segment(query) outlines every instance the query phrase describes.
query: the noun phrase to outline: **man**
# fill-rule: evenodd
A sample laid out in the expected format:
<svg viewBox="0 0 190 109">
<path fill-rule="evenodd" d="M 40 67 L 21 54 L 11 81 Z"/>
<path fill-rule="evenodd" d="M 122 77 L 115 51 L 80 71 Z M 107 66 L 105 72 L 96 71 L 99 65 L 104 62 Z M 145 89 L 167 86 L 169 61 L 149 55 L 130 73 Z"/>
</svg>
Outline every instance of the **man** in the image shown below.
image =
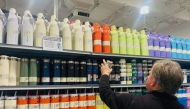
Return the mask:
<svg viewBox="0 0 190 109">
<path fill-rule="evenodd" d="M 110 72 L 111 74 L 112 69 L 109 68 L 107 63 L 106 63 L 104 59 L 103 62 L 100 67 L 101 67 L 101 73 L 102 75 L 100 80 L 99 89 L 100 96 L 103 102 L 112 109 L 188 109 L 177 101 L 177 98 L 173 95 L 176 93 L 183 82 L 183 74 L 181 68 L 179 64 L 173 61 L 167 60 L 160 60 L 155 62 L 152 69 L 149 73 L 149 75 L 146 82 L 146 87 L 149 92 L 150 93 L 145 95 L 127 94 L 118 94 L 114 92 L 110 89 L 109 78 Z"/>
</svg>

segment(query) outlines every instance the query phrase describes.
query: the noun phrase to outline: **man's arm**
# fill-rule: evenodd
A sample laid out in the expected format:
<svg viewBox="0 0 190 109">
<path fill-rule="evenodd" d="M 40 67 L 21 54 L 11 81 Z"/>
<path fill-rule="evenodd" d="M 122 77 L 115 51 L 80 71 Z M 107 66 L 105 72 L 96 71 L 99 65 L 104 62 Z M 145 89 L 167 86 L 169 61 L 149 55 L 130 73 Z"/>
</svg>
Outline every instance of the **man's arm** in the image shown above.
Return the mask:
<svg viewBox="0 0 190 109">
<path fill-rule="evenodd" d="M 127 109 L 127 107 L 129 107 L 132 101 L 134 95 L 132 94 L 117 94 L 111 90 L 109 82 L 109 76 L 107 75 L 102 75 L 100 81 L 99 86 L 99 90 L 100 96 L 103 102 L 109 107 L 111 108 L 109 109 Z"/>
</svg>

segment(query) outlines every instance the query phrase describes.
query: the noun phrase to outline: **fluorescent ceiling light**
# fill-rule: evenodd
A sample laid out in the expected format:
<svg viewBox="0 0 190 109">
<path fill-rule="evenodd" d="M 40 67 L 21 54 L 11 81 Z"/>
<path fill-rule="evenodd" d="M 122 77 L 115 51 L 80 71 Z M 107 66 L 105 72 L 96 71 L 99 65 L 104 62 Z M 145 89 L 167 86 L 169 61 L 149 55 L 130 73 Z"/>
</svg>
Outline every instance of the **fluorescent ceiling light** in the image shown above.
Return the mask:
<svg viewBox="0 0 190 109">
<path fill-rule="evenodd" d="M 149 12 L 149 7 L 147 6 L 143 6 L 140 11 L 140 14 L 148 14 Z"/>
</svg>

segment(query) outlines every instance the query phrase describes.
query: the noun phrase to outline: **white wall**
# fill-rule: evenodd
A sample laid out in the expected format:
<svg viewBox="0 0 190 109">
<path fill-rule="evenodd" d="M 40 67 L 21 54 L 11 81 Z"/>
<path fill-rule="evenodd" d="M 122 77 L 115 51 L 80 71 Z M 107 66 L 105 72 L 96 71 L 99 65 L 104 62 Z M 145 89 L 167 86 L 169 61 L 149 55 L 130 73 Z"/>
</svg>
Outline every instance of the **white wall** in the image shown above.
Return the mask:
<svg viewBox="0 0 190 109">
<path fill-rule="evenodd" d="M 171 35 L 177 36 L 185 38 L 190 38 L 190 22 L 185 22 L 187 23 L 184 23 L 180 25 L 175 26 L 171 28 L 167 29 L 163 31 L 160 31 L 159 33 Z"/>
</svg>

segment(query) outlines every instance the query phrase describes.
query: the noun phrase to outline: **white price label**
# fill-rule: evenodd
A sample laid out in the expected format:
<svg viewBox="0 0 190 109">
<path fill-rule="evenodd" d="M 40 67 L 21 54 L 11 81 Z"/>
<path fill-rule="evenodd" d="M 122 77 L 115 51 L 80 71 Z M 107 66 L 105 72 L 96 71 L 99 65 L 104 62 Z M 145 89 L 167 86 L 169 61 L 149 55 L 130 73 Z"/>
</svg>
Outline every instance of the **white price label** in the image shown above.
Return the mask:
<svg viewBox="0 0 190 109">
<path fill-rule="evenodd" d="M 177 49 L 177 53 L 182 53 L 182 49 Z"/>
<path fill-rule="evenodd" d="M 75 82 L 75 78 L 73 77 L 67 77 L 67 82 Z"/>
<path fill-rule="evenodd" d="M 149 50 L 153 50 L 153 46 L 149 46 L 151 45 L 147 46 L 149 47 Z"/>
<path fill-rule="evenodd" d="M 110 41 L 103 41 L 103 46 L 110 46 Z"/>
<path fill-rule="evenodd" d="M 69 108 L 69 104 L 70 106 L 69 102 L 60 102 L 60 108 Z"/>
<path fill-rule="evenodd" d="M 53 80 L 53 82 L 60 82 L 60 78 L 59 77 L 55 77 L 51 80 Z"/>
<path fill-rule="evenodd" d="M 165 47 L 160 47 L 160 51 L 165 51 Z"/>
<path fill-rule="evenodd" d="M 39 109 L 39 104 L 29 104 L 29 109 Z"/>
<path fill-rule="evenodd" d="M 8 79 L 8 74 L 0 74 L 0 78 L 1 80 L 4 79 Z"/>
<path fill-rule="evenodd" d="M 190 50 L 187 50 L 187 54 L 190 54 Z"/>
<path fill-rule="evenodd" d="M 154 50 L 160 50 L 159 47 L 160 46 L 154 46 Z"/>
<path fill-rule="evenodd" d="M 126 42 L 120 42 L 119 45 L 121 47 L 126 47 Z"/>
<path fill-rule="evenodd" d="M 66 79 L 66 77 L 61 77 L 60 81 L 63 82 L 67 82 Z"/>
<path fill-rule="evenodd" d="M 87 78 L 85 77 L 81 77 L 80 80 L 80 82 L 87 82 Z"/>
<path fill-rule="evenodd" d="M 70 102 L 69 105 L 70 108 L 74 107 L 78 107 L 78 101 L 74 102 Z"/>
<path fill-rule="evenodd" d="M 9 77 L 9 82 L 12 83 L 12 82 L 15 83 L 16 79 L 16 77 Z"/>
<path fill-rule="evenodd" d="M 112 41 L 111 44 L 111 46 L 119 46 L 119 43 L 116 41 Z"/>
<path fill-rule="evenodd" d="M 20 77 L 20 82 L 28 82 L 28 77 Z"/>
<path fill-rule="evenodd" d="M 166 52 L 171 52 L 171 48 L 166 48 Z"/>
<path fill-rule="evenodd" d="M 49 103 L 47 104 L 40 104 L 40 109 L 50 109 L 50 104 Z"/>
<path fill-rule="evenodd" d="M 95 100 L 88 100 L 87 103 L 88 106 L 95 106 Z"/>
<path fill-rule="evenodd" d="M 141 48 L 140 47 L 140 45 L 138 44 L 134 44 L 134 48 L 137 49 Z"/>
<path fill-rule="evenodd" d="M 127 48 L 133 48 L 133 44 L 127 44 Z"/>
<path fill-rule="evenodd" d="M 94 40 L 94 43 L 92 44 L 97 45 L 101 45 L 101 40 Z"/>
<path fill-rule="evenodd" d="M 62 38 L 60 37 L 44 36 L 43 39 L 43 50 L 58 51 L 62 51 Z"/>
<path fill-rule="evenodd" d="M 37 82 L 37 77 L 29 77 L 29 82 Z"/>
<path fill-rule="evenodd" d="M 78 103 L 79 107 L 83 107 L 87 106 L 87 101 L 80 101 L 78 102 L 79 104 Z"/>
<path fill-rule="evenodd" d="M 17 109 L 28 109 L 28 105 L 17 105 Z"/>
<path fill-rule="evenodd" d="M 50 82 L 50 78 L 48 77 L 42 77 L 42 82 Z"/>
<path fill-rule="evenodd" d="M 51 103 L 51 109 L 59 109 L 59 103 Z"/>
<path fill-rule="evenodd" d="M 172 52 L 176 52 L 176 49 L 172 49 Z"/>
<path fill-rule="evenodd" d="M 78 77 L 73 78 L 75 79 L 75 82 L 80 82 L 80 78 Z"/>
<path fill-rule="evenodd" d="M 187 54 L 187 50 L 183 50 L 182 52 L 183 54 Z"/>
</svg>

